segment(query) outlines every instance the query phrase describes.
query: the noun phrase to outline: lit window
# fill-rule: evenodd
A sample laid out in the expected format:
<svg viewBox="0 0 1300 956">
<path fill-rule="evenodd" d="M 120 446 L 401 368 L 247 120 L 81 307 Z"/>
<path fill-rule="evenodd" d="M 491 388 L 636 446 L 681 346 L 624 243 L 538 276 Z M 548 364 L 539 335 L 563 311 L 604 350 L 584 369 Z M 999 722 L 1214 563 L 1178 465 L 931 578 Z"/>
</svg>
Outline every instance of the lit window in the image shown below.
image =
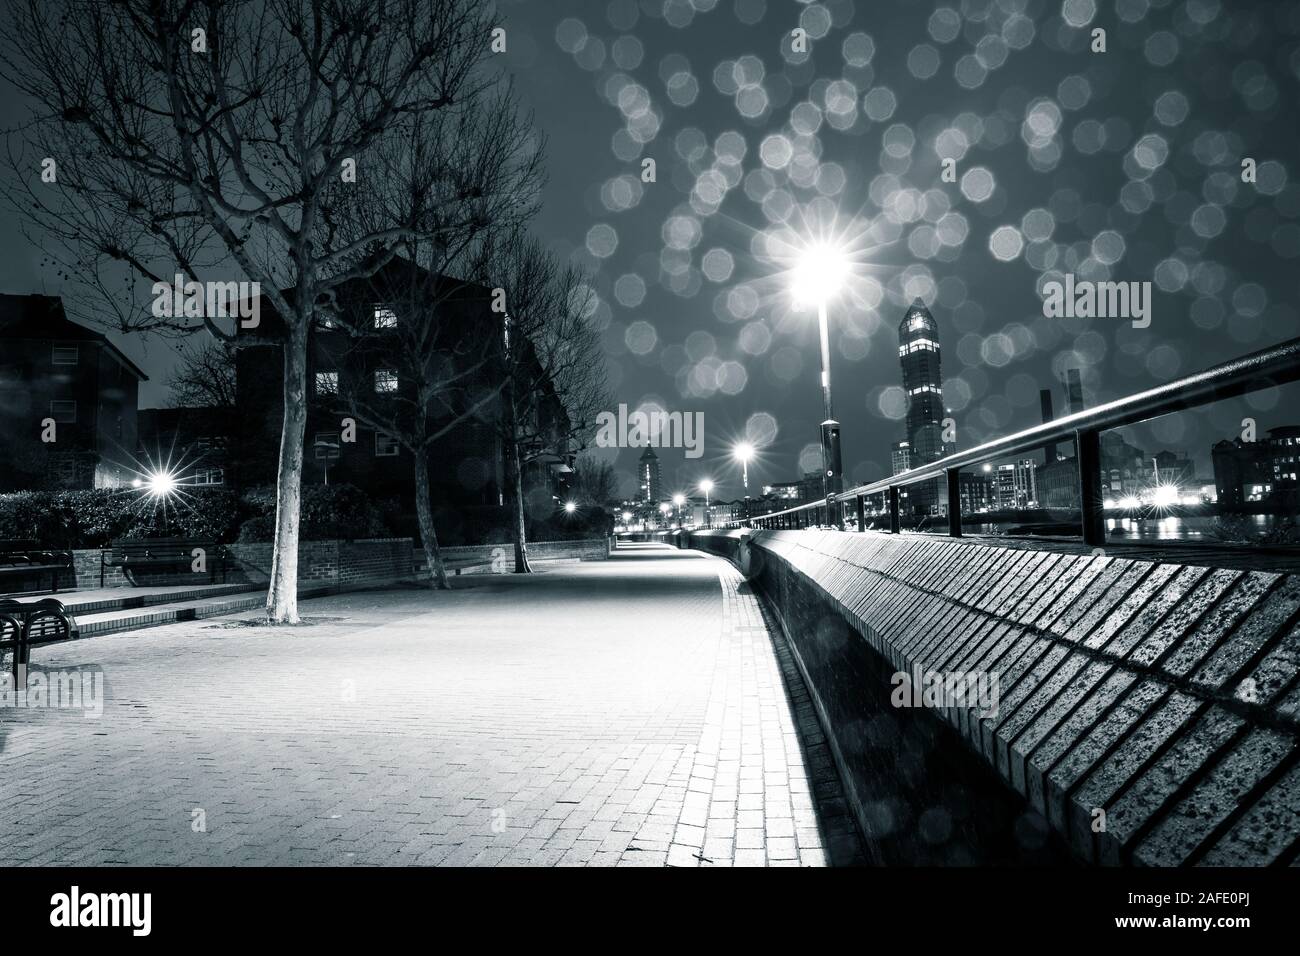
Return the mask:
<svg viewBox="0 0 1300 956">
<path fill-rule="evenodd" d="M 320 395 L 338 395 L 339 375 L 338 371 L 322 371 L 315 374 L 315 394 Z"/>
<path fill-rule="evenodd" d="M 397 315 L 392 309 L 385 306 L 379 305 L 374 308 L 373 316 L 374 328 L 379 329 L 388 329 L 397 327 Z"/>
<path fill-rule="evenodd" d="M 52 352 L 52 364 L 57 365 L 77 365 L 79 360 L 79 349 L 75 346 L 54 346 Z"/>
<path fill-rule="evenodd" d="M 220 485 L 224 483 L 224 473 L 222 468 L 216 467 L 197 469 L 193 476 L 192 483 L 196 485 Z"/>
<path fill-rule="evenodd" d="M 50 401 L 50 416 L 58 423 L 75 423 L 77 419 L 77 403 L 74 401 Z"/>
<path fill-rule="evenodd" d="M 396 370 L 386 369 L 377 369 L 374 374 L 374 390 L 378 393 L 392 393 L 397 391 L 398 387 L 398 378 Z"/>
<path fill-rule="evenodd" d="M 399 446 L 397 440 L 391 436 L 376 431 L 375 436 L 375 457 L 386 457 L 397 456 L 399 453 Z"/>
</svg>

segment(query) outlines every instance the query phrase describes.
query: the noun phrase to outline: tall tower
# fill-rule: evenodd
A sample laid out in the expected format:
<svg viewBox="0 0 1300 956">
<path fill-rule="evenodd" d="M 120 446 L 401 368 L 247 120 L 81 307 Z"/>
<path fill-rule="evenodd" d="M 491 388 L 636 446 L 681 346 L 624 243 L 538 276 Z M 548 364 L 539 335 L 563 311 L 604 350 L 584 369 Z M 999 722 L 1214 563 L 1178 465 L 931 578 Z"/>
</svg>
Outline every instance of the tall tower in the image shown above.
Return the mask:
<svg viewBox="0 0 1300 956">
<path fill-rule="evenodd" d="M 655 502 L 660 499 L 661 491 L 661 469 L 658 457 L 648 446 L 639 458 L 639 478 L 642 500 L 649 502 Z"/>
<path fill-rule="evenodd" d="M 906 431 L 911 467 L 921 466 L 943 458 L 943 406 L 939 340 L 937 323 L 918 297 L 908 309 L 899 327 L 899 351 L 904 389 L 907 401 Z M 930 512 L 939 498 L 933 483 L 927 481 L 913 488 L 909 496 L 914 510 Z"/>
</svg>

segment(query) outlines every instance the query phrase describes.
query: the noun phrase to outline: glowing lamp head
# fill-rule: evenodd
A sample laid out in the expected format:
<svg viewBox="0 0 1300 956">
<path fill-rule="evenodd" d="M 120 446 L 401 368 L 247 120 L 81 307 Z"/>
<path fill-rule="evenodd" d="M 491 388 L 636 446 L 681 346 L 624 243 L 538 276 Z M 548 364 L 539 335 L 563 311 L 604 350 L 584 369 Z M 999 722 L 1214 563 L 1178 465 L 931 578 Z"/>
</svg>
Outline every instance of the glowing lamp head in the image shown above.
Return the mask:
<svg viewBox="0 0 1300 956">
<path fill-rule="evenodd" d="M 705 479 L 699 483 L 699 489 L 706 494 L 710 493 L 714 487 L 713 480 Z"/>
<path fill-rule="evenodd" d="M 660 504 L 660 509 L 662 513 L 666 514 L 671 511 L 671 507 L 667 502 Z"/>
<path fill-rule="evenodd" d="M 1159 507 L 1170 507 L 1177 504 L 1181 497 L 1181 490 L 1176 486 L 1168 484 L 1157 486 L 1152 497 L 1153 504 Z"/>
<path fill-rule="evenodd" d="M 791 290 L 796 302 L 820 305 L 836 295 L 847 281 L 850 271 L 850 262 L 843 249 L 831 243 L 819 242 L 811 245 L 803 251 L 792 273 Z"/>
<path fill-rule="evenodd" d="M 734 457 L 739 461 L 746 463 L 752 459 L 754 455 L 754 449 L 753 445 L 747 442 L 743 442 L 736 445 L 733 451 Z"/>
<path fill-rule="evenodd" d="M 685 502 L 685 496 L 679 493 L 674 495 L 672 500 L 674 505 L 681 507 Z"/>
<path fill-rule="evenodd" d="M 576 505 L 573 501 L 569 501 L 564 504 L 564 511 L 571 514 L 576 511 Z"/>
<path fill-rule="evenodd" d="M 171 473 L 166 471 L 159 471 L 149 474 L 144 484 L 150 494 L 156 497 L 165 497 L 176 491 L 177 483 L 176 477 Z"/>
<path fill-rule="evenodd" d="M 624 522 L 630 522 L 633 517 L 631 511 L 624 511 L 622 515 Z"/>
</svg>

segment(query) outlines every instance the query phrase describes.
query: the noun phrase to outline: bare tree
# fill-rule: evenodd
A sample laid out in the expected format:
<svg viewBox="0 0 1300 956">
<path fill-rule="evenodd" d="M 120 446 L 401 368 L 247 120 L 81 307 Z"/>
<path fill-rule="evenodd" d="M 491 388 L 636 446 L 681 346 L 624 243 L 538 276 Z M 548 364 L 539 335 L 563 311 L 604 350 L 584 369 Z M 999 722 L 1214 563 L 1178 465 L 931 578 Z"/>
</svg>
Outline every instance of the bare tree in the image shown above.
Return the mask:
<svg viewBox="0 0 1300 956">
<path fill-rule="evenodd" d="M 502 414 L 498 423 L 503 441 L 515 552 L 515 573 L 528 573 L 531 569 L 527 558 L 525 492 L 526 466 L 547 456 L 564 458 L 586 446 L 594 432 L 597 413 L 608 404 L 604 358 L 598 332 L 590 321 L 598 303 L 586 278 L 578 269 L 563 265 L 535 239 L 518 230 L 496 245 L 491 267 L 505 293 L 506 313 L 502 316 L 503 358 Z"/>
<path fill-rule="evenodd" d="M 179 359 L 167 382 L 170 403 L 174 407 L 199 407 L 233 409 L 236 403 L 236 351 L 233 342 L 218 338 L 200 338 L 195 341 L 184 342 L 177 349 Z"/>
<path fill-rule="evenodd" d="M 366 307 L 382 302 L 384 311 L 365 315 L 355 323 L 348 353 L 340 356 L 339 407 L 359 422 L 393 438 L 412 458 L 417 518 L 433 587 L 449 587 L 433 521 L 429 455 L 438 441 L 467 420 L 484 416 L 496 404 L 504 381 L 498 374 L 500 339 L 483 331 L 493 318 L 486 289 L 470 281 L 483 275 L 494 234 L 508 233 L 524 224 L 536 211 L 541 183 L 541 143 L 531 134 L 531 118 L 522 114 L 512 90 L 506 87 L 471 113 L 439 113 L 412 123 L 411 134 L 384 166 L 394 171 L 387 179 L 348 193 L 338 213 L 343 226 L 364 234 L 392 220 L 427 223 L 419 233 L 404 238 L 393 262 L 359 284 Z M 465 169 L 476 169 L 473 185 L 483 196 L 476 217 L 445 226 L 439 222 L 445 203 L 439 192 L 464 188 L 457 179 Z M 387 392 L 374 388 L 374 369 L 382 368 L 394 374 L 397 386 Z"/>
<path fill-rule="evenodd" d="M 574 491 L 577 502 L 580 506 L 605 508 L 618 501 L 618 482 L 612 462 L 590 456 L 583 456 L 577 459 L 574 470 Z"/>
<path fill-rule="evenodd" d="M 361 236 L 337 215 L 344 186 L 387 177 L 386 162 L 411 140 L 414 125 L 432 114 L 468 110 L 497 80 L 484 61 L 491 49 L 491 6 L 465 0 L 15 0 L 0 48 L 0 74 L 36 105 L 12 161 L 26 190 L 14 199 L 34 240 L 61 266 L 63 276 L 113 312 L 119 328 L 182 335 L 202 326 L 228 339 L 235 333 L 219 315 L 177 316 L 142 310 L 133 294 L 142 281 L 166 290 L 177 274 L 190 281 L 252 280 L 277 314 L 276 328 L 245 330 L 245 334 L 266 334 L 284 348 L 284 384 L 273 565 L 266 607 L 270 622 L 297 622 L 298 521 L 307 394 L 306 349 L 314 318 L 325 314 L 345 323 L 336 292 L 344 283 L 373 274 L 411 237 L 479 220 L 490 181 L 475 181 L 488 158 L 473 158 L 450 185 L 434 191 L 439 208 L 420 220 L 385 220 Z"/>
</svg>

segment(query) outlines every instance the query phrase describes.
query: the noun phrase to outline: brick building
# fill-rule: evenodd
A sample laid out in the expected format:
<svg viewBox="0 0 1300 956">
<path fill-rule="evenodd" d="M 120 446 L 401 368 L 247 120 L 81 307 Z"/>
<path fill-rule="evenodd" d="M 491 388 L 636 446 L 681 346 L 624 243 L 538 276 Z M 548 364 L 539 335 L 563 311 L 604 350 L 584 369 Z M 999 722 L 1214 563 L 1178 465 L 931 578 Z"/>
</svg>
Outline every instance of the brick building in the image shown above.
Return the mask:
<svg viewBox="0 0 1300 956">
<path fill-rule="evenodd" d="M 58 296 L 0 294 L 0 445 L 6 452 L 0 459 L 0 491 L 27 489 L 81 489 L 124 486 L 136 475 L 138 385 L 147 375 L 102 334 L 68 319 Z"/>
<path fill-rule="evenodd" d="M 434 341 L 427 354 L 441 365 L 439 377 L 457 379 L 456 395 L 443 395 L 425 405 L 429 434 L 448 428 L 429 449 L 432 501 L 440 531 L 450 542 L 481 539 L 483 526 L 497 527 L 505 521 L 504 444 L 502 438 L 502 405 L 498 391 L 502 316 L 490 310 L 490 289 L 454 280 L 426 278 L 432 306 L 412 305 L 409 266 L 403 263 L 376 277 L 344 286 L 338 298 L 349 328 L 322 321 L 309 335 L 307 414 L 303 484 L 349 483 L 363 490 L 375 501 L 388 504 L 414 532 L 415 484 L 412 454 L 395 436 L 367 424 L 349 402 L 362 397 L 367 405 L 404 421 L 421 411 L 409 370 L 413 356 L 401 353 L 406 323 L 425 323 Z M 236 421 L 240 422 L 231 455 L 236 482 L 244 487 L 274 484 L 283 414 L 283 354 L 279 345 L 265 341 L 282 327 L 272 305 L 263 297 L 255 340 L 236 351 Z M 574 455 L 567 446 L 568 416 L 547 382 L 543 383 L 528 432 L 540 436 L 526 448 L 525 488 L 532 501 L 563 497 L 571 480 Z M 462 422 L 450 424 L 456 413 L 472 406 L 477 410 Z"/>
</svg>

